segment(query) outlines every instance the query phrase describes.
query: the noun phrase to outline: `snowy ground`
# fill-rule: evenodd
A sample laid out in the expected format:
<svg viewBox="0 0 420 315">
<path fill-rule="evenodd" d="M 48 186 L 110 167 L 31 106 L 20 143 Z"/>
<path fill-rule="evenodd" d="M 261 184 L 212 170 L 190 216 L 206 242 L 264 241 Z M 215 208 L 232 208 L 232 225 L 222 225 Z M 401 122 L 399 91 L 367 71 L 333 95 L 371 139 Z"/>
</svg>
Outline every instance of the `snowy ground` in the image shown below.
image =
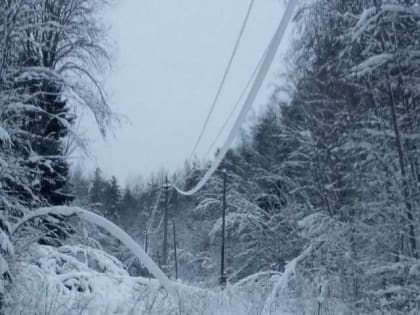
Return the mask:
<svg viewBox="0 0 420 315">
<path fill-rule="evenodd" d="M 296 283 L 296 265 L 313 251 L 311 245 L 286 265 L 283 274 L 262 273 L 251 276 L 225 288 L 205 289 L 169 280 L 138 244 L 126 233 L 110 221 L 83 209 L 67 207 L 42 208 L 25 217 L 13 227 L 12 233 L 29 220 L 52 212 L 69 216 L 74 214 L 107 230 L 129 248 L 159 280 L 130 276 L 124 268 L 123 264 L 115 258 L 98 249 L 80 245 L 64 246 L 57 248 L 28 243 L 22 244 L 13 259 L 11 272 L 15 277 L 7 295 L 6 314 L 53 314 L 57 315 L 72 314 L 193 314 L 215 314 L 256 315 L 312 313 L 322 301 L 323 305 L 332 304 L 327 308 L 335 314 L 345 314 L 338 301 L 326 301 L 323 296 L 316 297 L 313 293 L 305 294 L 306 288 L 302 288 L 293 294 L 293 287 L 300 288 Z"/>
<path fill-rule="evenodd" d="M 234 286 L 229 286 L 223 291 L 218 289 L 212 290 L 206 290 L 176 282 L 178 299 L 168 295 L 156 280 L 129 276 L 120 262 L 113 257 L 99 250 L 81 246 L 64 246 L 58 249 L 39 245 L 33 245 L 18 258 L 13 271 L 16 276 L 14 280 L 15 285 L 11 287 L 11 296 L 9 309 L 5 310 L 7 314 L 54 314 L 58 315 L 73 314 L 199 314 L 205 315 L 210 314 L 261 314 L 266 299 L 272 286 L 267 276 L 257 277 L 252 277 Z M 286 314 L 277 307 L 268 311 L 271 314 Z"/>
</svg>

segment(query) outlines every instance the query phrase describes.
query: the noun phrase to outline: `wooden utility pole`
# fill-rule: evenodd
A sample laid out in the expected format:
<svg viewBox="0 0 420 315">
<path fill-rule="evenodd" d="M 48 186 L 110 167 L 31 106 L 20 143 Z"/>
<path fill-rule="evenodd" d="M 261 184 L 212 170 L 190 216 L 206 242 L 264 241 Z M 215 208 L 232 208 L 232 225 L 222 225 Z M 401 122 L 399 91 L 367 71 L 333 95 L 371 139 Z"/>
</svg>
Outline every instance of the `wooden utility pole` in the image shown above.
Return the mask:
<svg viewBox="0 0 420 315">
<path fill-rule="evenodd" d="M 147 254 L 148 252 L 148 231 L 146 227 L 145 234 L 145 238 L 144 249 Z"/>
<path fill-rule="evenodd" d="M 177 254 L 177 250 L 176 235 L 176 231 L 175 220 L 173 216 L 172 218 L 173 234 L 173 238 L 174 254 L 175 272 L 175 279 L 179 278 L 178 277 L 178 269 Z"/>
<path fill-rule="evenodd" d="M 169 188 L 168 179 L 166 175 L 165 179 L 165 183 L 164 187 L 165 191 L 165 199 L 163 225 L 164 223 L 163 230 L 163 235 L 162 256 L 162 264 L 163 268 L 166 268 L 168 260 L 168 247 L 167 249 L 168 239 L 168 194 Z"/>
<path fill-rule="evenodd" d="M 220 280 L 220 284 L 223 288 L 226 284 L 226 276 L 224 268 L 225 260 L 225 229 L 226 221 L 225 223 L 226 215 L 226 189 L 227 175 L 226 170 L 223 170 L 223 183 L 222 212 L 222 234 L 221 255 L 221 267 Z"/>
</svg>

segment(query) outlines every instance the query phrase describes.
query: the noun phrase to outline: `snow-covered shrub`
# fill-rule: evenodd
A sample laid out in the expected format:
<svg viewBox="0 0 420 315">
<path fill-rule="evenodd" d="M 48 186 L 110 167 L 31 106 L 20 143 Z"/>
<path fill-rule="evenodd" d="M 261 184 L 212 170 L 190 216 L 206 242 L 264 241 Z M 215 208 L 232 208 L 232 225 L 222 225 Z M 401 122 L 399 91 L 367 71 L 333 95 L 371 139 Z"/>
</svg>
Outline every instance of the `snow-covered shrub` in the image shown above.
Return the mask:
<svg viewBox="0 0 420 315">
<path fill-rule="evenodd" d="M 55 248 L 36 244 L 32 244 L 27 250 L 19 254 L 11 269 L 15 276 L 15 285 L 9 287 L 11 298 L 6 309 L 7 314 L 15 314 L 30 315 L 34 314 L 59 315 L 147 314 L 152 315 L 187 314 L 220 315 L 250 315 L 261 314 L 265 299 L 273 284 L 270 280 L 271 274 L 259 274 L 248 278 L 233 286 L 228 285 L 225 290 L 211 290 L 188 286 L 179 282 L 175 283 L 179 297 L 175 299 L 167 294 L 156 280 L 138 277 L 130 277 L 119 261 L 100 250 L 81 246 L 66 246 Z"/>
<path fill-rule="evenodd" d="M 179 274 L 183 275 L 182 279 L 186 279 L 183 281 L 187 281 L 197 285 L 212 286 L 217 282 L 216 271 L 217 264 L 212 256 L 207 252 L 192 253 L 191 251 L 182 248 L 178 248 L 178 264 Z M 212 277 L 216 280 L 214 282 L 210 281 Z"/>
</svg>

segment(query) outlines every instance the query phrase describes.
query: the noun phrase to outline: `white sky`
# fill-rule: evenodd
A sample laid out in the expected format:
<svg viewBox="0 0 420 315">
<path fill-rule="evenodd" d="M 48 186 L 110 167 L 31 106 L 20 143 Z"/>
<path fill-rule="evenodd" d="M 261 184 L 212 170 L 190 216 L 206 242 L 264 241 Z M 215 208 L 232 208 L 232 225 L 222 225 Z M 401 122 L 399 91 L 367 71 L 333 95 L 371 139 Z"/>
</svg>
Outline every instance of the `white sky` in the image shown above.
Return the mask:
<svg viewBox="0 0 420 315">
<path fill-rule="evenodd" d="M 107 176 L 115 175 L 123 181 L 132 176 L 142 174 L 146 176 L 162 167 L 171 170 L 181 167 L 189 156 L 207 114 L 230 55 L 249 3 L 243 0 L 120 0 L 119 4 L 112 6 L 108 13 L 111 39 L 115 42 L 116 50 L 112 72 L 108 78 L 107 88 L 113 110 L 128 117 L 129 122 L 116 129 L 106 140 L 102 139 L 94 128 L 88 125 L 91 155 L 82 162 L 92 168 L 98 166 L 102 168 Z M 197 154 L 202 157 L 215 137 L 250 76 L 282 17 L 284 2 L 280 0 L 256 0 L 250 19 L 230 75 Z M 258 108 L 266 103 L 273 75 L 279 71 L 281 58 L 278 58 L 254 108 Z M 281 52 L 286 51 L 283 45 Z"/>
</svg>

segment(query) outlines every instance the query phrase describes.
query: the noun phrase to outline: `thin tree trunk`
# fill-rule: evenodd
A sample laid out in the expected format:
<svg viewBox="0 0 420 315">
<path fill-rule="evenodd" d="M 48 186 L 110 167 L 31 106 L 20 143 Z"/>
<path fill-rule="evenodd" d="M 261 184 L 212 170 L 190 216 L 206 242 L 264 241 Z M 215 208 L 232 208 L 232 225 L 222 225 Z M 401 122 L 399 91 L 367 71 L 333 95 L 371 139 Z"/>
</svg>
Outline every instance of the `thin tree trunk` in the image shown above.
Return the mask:
<svg viewBox="0 0 420 315">
<path fill-rule="evenodd" d="M 417 257 L 417 248 L 415 232 L 414 221 L 412 210 L 412 205 L 410 200 L 410 196 L 408 188 L 407 174 L 404 156 L 404 152 L 402 144 L 400 132 L 397 120 L 396 107 L 394 95 L 390 83 L 390 79 L 388 74 L 387 76 L 387 80 L 389 97 L 390 101 L 389 103 L 391 112 L 391 117 L 395 136 L 396 140 L 395 142 L 397 149 L 399 160 L 400 170 L 403 182 L 403 194 L 406 207 L 407 211 L 406 212 L 409 228 L 409 240 L 411 248 L 411 254 L 415 257 Z"/>
</svg>

